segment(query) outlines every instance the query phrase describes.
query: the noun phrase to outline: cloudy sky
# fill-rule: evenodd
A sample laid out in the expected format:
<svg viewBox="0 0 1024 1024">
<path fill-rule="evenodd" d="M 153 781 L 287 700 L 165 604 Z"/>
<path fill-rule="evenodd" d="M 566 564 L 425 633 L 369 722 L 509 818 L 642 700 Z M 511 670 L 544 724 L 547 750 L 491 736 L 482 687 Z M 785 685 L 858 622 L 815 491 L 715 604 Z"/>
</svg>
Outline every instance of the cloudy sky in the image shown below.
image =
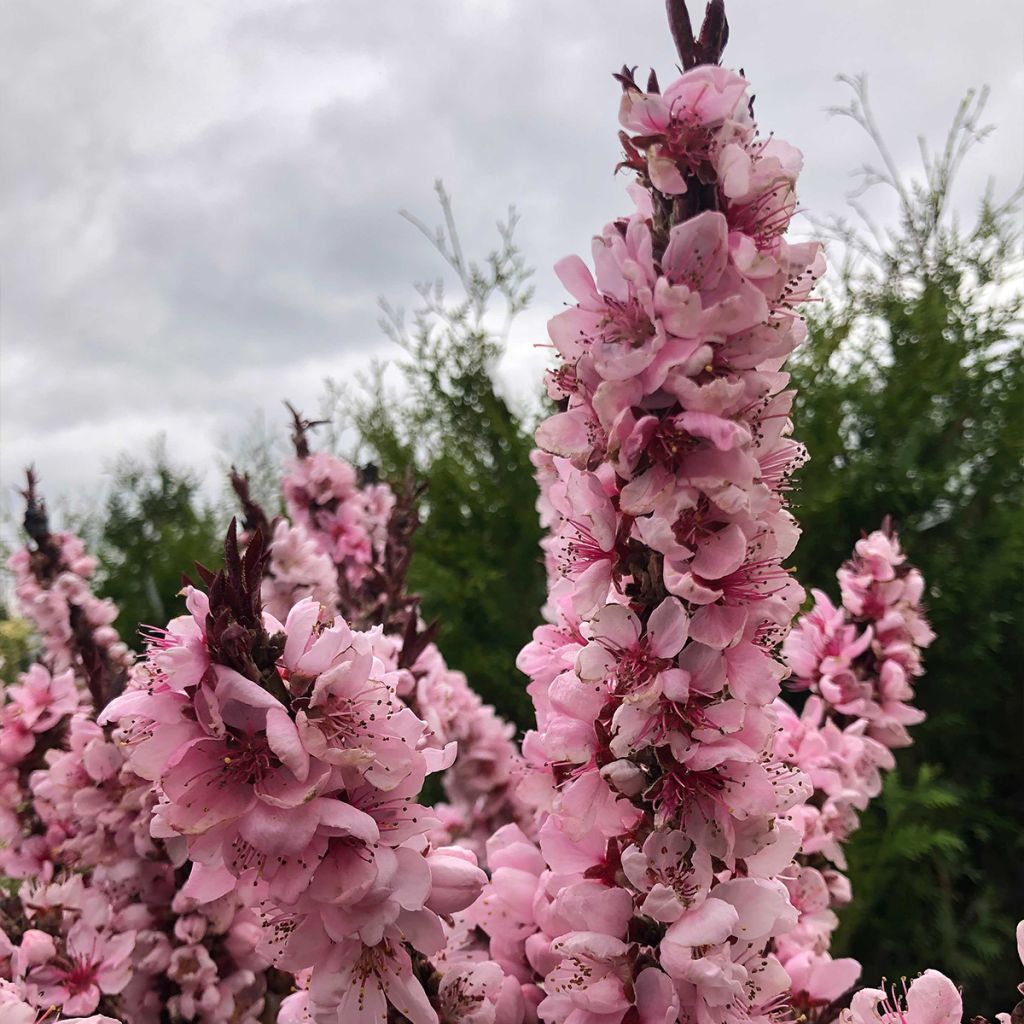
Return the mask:
<svg viewBox="0 0 1024 1024">
<path fill-rule="evenodd" d="M 502 387 L 522 399 L 532 394 L 544 363 L 544 323 L 563 299 L 549 266 L 566 252 L 587 250 L 589 236 L 623 208 L 623 178 L 615 179 L 617 87 L 609 73 L 623 63 L 657 67 L 667 81 L 674 63 L 660 0 L 178 0 L 28 0 L 2 5 L 0 32 L 2 299 L 0 307 L 0 478 L 7 493 L 24 463 L 35 460 L 50 494 L 93 495 L 111 456 L 165 431 L 172 454 L 213 474 L 219 447 L 260 412 L 277 423 L 285 396 L 312 411 L 326 375 L 349 381 L 373 359 L 395 356 L 376 326 L 378 295 L 412 304 L 411 282 L 434 277 L 439 267 L 426 242 L 396 212 L 404 206 L 433 222 L 432 182 L 440 176 L 453 195 L 466 250 L 484 254 L 492 242 L 494 222 L 513 201 L 521 212 L 520 242 L 538 277 L 535 306 L 517 325 L 501 369 Z M 878 116 L 902 167 L 916 169 L 918 132 L 939 143 L 963 92 L 986 83 L 993 89 L 987 113 L 998 130 L 965 169 L 959 203 L 969 213 L 988 176 L 1009 189 L 1023 166 L 1020 111 L 1024 106 L 1024 7 L 1016 0 L 729 0 L 732 35 L 726 58 L 754 82 L 760 123 L 805 150 L 802 205 L 819 217 L 841 212 L 853 169 L 873 153 L 854 124 L 826 113 L 850 97 L 835 74 L 867 72 Z"/>
</svg>

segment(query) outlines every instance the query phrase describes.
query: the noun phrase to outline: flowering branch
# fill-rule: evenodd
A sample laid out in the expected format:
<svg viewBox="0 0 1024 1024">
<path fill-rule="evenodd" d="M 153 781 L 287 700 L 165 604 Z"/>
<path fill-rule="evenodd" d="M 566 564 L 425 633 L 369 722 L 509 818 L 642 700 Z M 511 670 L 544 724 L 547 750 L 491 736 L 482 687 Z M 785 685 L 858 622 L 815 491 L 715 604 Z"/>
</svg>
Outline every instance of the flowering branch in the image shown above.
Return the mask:
<svg viewBox="0 0 1024 1024">
<path fill-rule="evenodd" d="M 86 555 L 81 541 L 71 533 L 51 533 L 45 503 L 36 491 L 37 480 L 33 468 L 28 468 L 26 488 L 21 492 L 26 502 L 24 525 L 30 543 L 12 556 L 9 563 L 15 574 L 15 594 L 24 613 L 37 628 L 53 668 L 58 671 L 71 667 L 89 693 L 95 708 L 100 709 L 123 685 L 130 654 L 111 624 L 117 614 L 112 602 L 95 597 L 88 581 L 95 570 L 95 560 Z"/>
<path fill-rule="evenodd" d="M 230 894 L 205 907 L 178 891 L 184 843 L 151 835 L 150 819 L 156 797 L 152 784 L 125 765 L 125 748 L 96 723 L 112 664 L 124 678 L 130 674 L 127 652 L 106 623 L 116 618 L 116 608 L 91 596 L 87 582 L 95 563 L 70 534 L 51 534 L 31 475 L 27 489 L 29 533 L 34 549 L 24 549 L 11 559 L 18 574 L 17 594 L 29 616 L 40 626 L 50 664 L 69 664 L 60 674 L 34 664 L 8 692 L 0 714 L 0 872 L 7 880 L 0 911 L 0 1017 L 29 1021 L 58 1019 L 51 1014 L 92 1014 L 84 1024 L 121 1021 L 127 1024 L 149 1024 L 165 1009 L 172 1019 L 199 1019 L 204 1024 L 256 1024 L 265 1008 L 267 961 L 255 953 L 255 915 Z M 92 666 L 93 706 L 84 703 L 75 679 L 75 665 Z M 229 646 L 226 629 L 221 634 L 222 647 Z"/>
<path fill-rule="evenodd" d="M 815 787 L 809 802 L 792 812 L 803 836 L 796 866 L 786 882 L 801 917 L 796 928 L 776 941 L 776 951 L 791 975 L 794 997 L 801 1010 L 823 1023 L 840 1012 L 836 1001 L 850 990 L 860 973 L 860 965 L 850 958 L 834 961 L 827 954 L 838 919 L 835 912 L 852 899 L 842 846 L 859 826 L 858 815 L 881 790 L 881 773 L 896 767 L 891 748 L 910 744 L 906 726 L 922 721 L 925 714 L 908 703 L 914 696 L 909 681 L 923 672 L 920 653 L 934 638 L 920 607 L 925 582 L 918 571 L 908 564 L 888 518 L 881 528 L 857 542 L 853 558 L 837 570 L 843 601 L 837 609 L 822 591 L 815 591 L 815 606 L 799 620 L 783 644 L 783 653 L 793 675 L 792 689 L 811 692 L 799 716 L 781 700 L 775 703 L 781 726 L 774 742 L 777 756 L 808 774 Z"/>
<path fill-rule="evenodd" d="M 775 700 L 785 669 L 773 655 L 804 595 L 784 565 L 799 535 L 786 503 L 789 476 L 805 455 L 789 435 L 790 394 L 782 365 L 805 331 L 796 309 L 824 268 L 818 244 L 786 241 L 801 158 L 789 145 L 757 134 L 745 80 L 714 65 L 728 36 L 721 5 L 712 3 L 700 39 L 694 42 L 682 4 L 668 6 L 685 72 L 662 93 L 654 75 L 644 91 L 628 69 L 621 74 L 624 165 L 636 174 L 635 213 L 613 221 L 593 243 L 594 273 L 574 256 L 555 267 L 577 304 L 550 321 L 549 334 L 561 362 L 548 378 L 548 393 L 561 407 L 537 431 L 542 516 L 550 524 L 548 620 L 521 654 L 539 726 L 523 743 L 533 770 L 524 787 L 540 813 L 539 850 L 505 829 L 492 840 L 489 863 L 508 863 L 533 879 L 529 898 L 497 872 L 469 917 L 491 936 L 490 955 L 543 988 L 537 1015 L 550 1024 L 587 1019 L 599 999 L 604 1022 L 686 1019 L 723 1024 L 777 1014 L 788 998 L 789 978 L 770 946 L 799 919 L 782 878 L 801 842 L 787 814 L 811 793 L 807 777 L 774 756 Z"/>
<path fill-rule="evenodd" d="M 435 839 L 465 844 L 483 859 L 486 839 L 500 826 L 514 821 L 532 834 L 532 814 L 514 794 L 524 765 L 513 741 L 514 729 L 472 690 L 463 674 L 450 669 L 433 641 L 439 623 L 424 625 L 418 612 L 420 597 L 409 592 L 407 584 L 415 531 L 419 524 L 418 506 L 427 485 L 414 485 L 408 472 L 397 494 L 366 470 L 357 474 L 349 464 L 326 452 L 312 452 L 306 432 L 311 425 L 292 409 L 297 456 L 284 479 L 284 491 L 291 518 L 335 564 L 338 583 L 338 610 L 355 625 L 380 625 L 394 647 L 395 667 L 403 671 L 398 695 L 431 726 L 432 742 L 441 747 L 455 740 L 459 756 L 441 779 L 450 803 L 433 808 L 445 825 L 432 834 Z"/>
</svg>

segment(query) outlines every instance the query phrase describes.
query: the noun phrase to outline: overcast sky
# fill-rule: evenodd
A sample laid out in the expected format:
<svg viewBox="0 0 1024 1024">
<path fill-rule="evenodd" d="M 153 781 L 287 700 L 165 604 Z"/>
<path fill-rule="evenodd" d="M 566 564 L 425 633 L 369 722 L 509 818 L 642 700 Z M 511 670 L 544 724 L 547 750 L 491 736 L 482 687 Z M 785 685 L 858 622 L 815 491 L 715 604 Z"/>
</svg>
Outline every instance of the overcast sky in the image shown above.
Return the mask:
<svg viewBox="0 0 1024 1024">
<path fill-rule="evenodd" d="M 666 82 L 675 63 L 660 0 L 177 0 L 12 0 L 0 8 L 2 304 L 0 308 L 0 478 L 7 493 L 24 463 L 35 461 L 48 494 L 93 495 L 112 456 L 165 431 L 171 453 L 213 475 L 219 446 L 260 412 L 283 425 L 280 402 L 285 396 L 313 411 L 324 375 L 349 380 L 373 359 L 395 356 L 377 328 L 376 296 L 412 304 L 411 282 L 434 277 L 439 265 L 424 239 L 396 214 L 404 206 L 433 222 L 432 182 L 440 176 L 453 195 L 466 251 L 484 254 L 493 241 L 493 224 L 511 202 L 522 212 L 520 243 L 538 276 L 535 306 L 518 322 L 501 369 L 502 386 L 521 399 L 533 393 L 546 362 L 544 323 L 563 300 L 550 265 L 564 253 L 589 250 L 589 237 L 628 205 L 615 177 L 618 87 L 609 74 L 623 63 L 656 67 Z M 852 122 L 826 115 L 850 97 L 835 75 L 866 72 L 880 120 L 902 167 L 916 168 L 918 132 L 940 143 L 961 95 L 971 86 L 990 85 L 989 118 L 998 130 L 964 170 L 959 204 L 969 213 L 989 175 L 1008 190 L 1023 167 L 1020 111 L 1024 108 L 1024 4 L 1010 0 L 730 0 L 729 66 L 744 67 L 757 95 L 758 122 L 805 151 L 801 204 L 819 217 L 841 212 L 854 167 L 872 156 L 870 145 Z"/>
</svg>

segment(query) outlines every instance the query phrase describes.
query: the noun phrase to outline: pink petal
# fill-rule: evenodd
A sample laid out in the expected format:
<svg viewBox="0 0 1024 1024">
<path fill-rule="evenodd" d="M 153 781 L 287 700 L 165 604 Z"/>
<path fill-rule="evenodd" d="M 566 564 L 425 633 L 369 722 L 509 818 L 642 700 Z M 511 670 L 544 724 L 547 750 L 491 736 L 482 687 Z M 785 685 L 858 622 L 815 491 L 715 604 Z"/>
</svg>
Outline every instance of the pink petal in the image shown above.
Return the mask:
<svg viewBox="0 0 1024 1024">
<path fill-rule="evenodd" d="M 907 1024 L 960 1024 L 963 1012 L 962 999 L 959 991 L 949 979 L 936 970 L 927 970 L 924 974 L 911 983 L 907 996 Z"/>
<path fill-rule="evenodd" d="M 590 270 L 579 256 L 574 254 L 563 258 L 556 262 L 554 266 L 554 271 L 563 285 L 577 301 L 583 303 L 598 297 L 596 286 Z"/>
<path fill-rule="evenodd" d="M 743 606 L 727 606 L 711 604 L 698 609 L 691 620 L 690 629 L 690 636 L 698 642 L 716 650 L 723 650 L 731 646 L 742 635 L 748 614 Z"/>
<path fill-rule="evenodd" d="M 551 416 L 541 424 L 536 433 L 536 443 L 540 448 L 553 454 L 572 459 L 588 456 L 593 447 L 584 411 L 573 410 Z"/>
<path fill-rule="evenodd" d="M 407 954 L 400 950 L 393 957 L 386 960 L 384 966 L 384 980 L 387 987 L 389 1002 L 413 1024 L 437 1024 L 438 1018 L 418 980 L 413 975 Z"/>
<path fill-rule="evenodd" d="M 741 424 L 709 412 L 689 411 L 678 414 L 677 423 L 690 434 L 707 439 L 720 451 L 730 451 L 748 443 L 751 439 L 749 430 Z"/>
<path fill-rule="evenodd" d="M 709 897 L 698 906 L 685 912 L 667 931 L 663 942 L 672 945 L 690 947 L 718 944 L 724 942 L 733 934 L 739 918 L 736 908 L 724 901 L 713 897 Z"/>
<path fill-rule="evenodd" d="M 295 723 L 284 708 L 280 704 L 268 710 L 266 718 L 266 731 L 267 741 L 271 749 L 291 772 L 299 782 L 305 782 L 309 773 L 309 755 L 303 746 Z"/>
<path fill-rule="evenodd" d="M 297 855 L 303 851 L 313 837 L 319 822 L 318 809 L 313 803 L 287 809 L 269 806 L 260 800 L 238 821 L 239 834 L 256 849 L 272 857 Z"/>
<path fill-rule="evenodd" d="M 675 283 L 685 283 L 698 290 L 715 285 L 722 274 L 728 261 L 728 226 L 725 216 L 721 212 L 706 211 L 672 228 L 670 234 L 670 240 L 662 259 L 662 266 L 667 276 Z"/>
<path fill-rule="evenodd" d="M 299 602 L 289 610 L 285 624 L 285 630 L 287 638 L 282 659 L 289 668 L 295 668 L 305 649 L 320 613 L 320 603 L 310 596 Z"/>
<path fill-rule="evenodd" d="M 258 684 L 231 669 L 218 664 L 215 668 L 217 679 L 215 690 L 216 697 L 223 704 L 228 701 L 233 701 L 259 709 L 282 708 L 280 702 Z"/>
<path fill-rule="evenodd" d="M 593 634 L 597 639 L 608 642 L 610 647 L 628 650 L 635 646 L 640 632 L 640 623 L 636 616 L 623 605 L 615 603 L 606 605 L 599 610 L 591 622 Z"/>
<path fill-rule="evenodd" d="M 379 841 L 379 831 L 375 818 L 340 799 L 325 797 L 317 799 L 315 803 L 321 827 L 327 834 L 337 836 L 352 836 L 370 845 Z"/>
<path fill-rule="evenodd" d="M 740 526 L 733 523 L 716 532 L 699 543 L 697 552 L 691 564 L 691 571 L 708 580 L 717 580 L 729 575 L 741 566 L 746 557 L 747 543 L 746 536 Z"/>
<path fill-rule="evenodd" d="M 648 967 L 639 974 L 634 984 L 635 998 L 638 1014 L 638 1024 L 674 1024 L 678 1019 L 679 1001 L 671 980 L 666 974 L 656 968 Z"/>
<path fill-rule="evenodd" d="M 682 648 L 688 636 L 689 618 L 679 598 L 669 597 L 664 599 L 650 615 L 647 625 L 647 636 L 651 653 L 660 658 L 673 658 Z"/>
<path fill-rule="evenodd" d="M 806 991 L 815 999 L 830 1002 L 837 999 L 851 988 L 857 981 L 861 973 L 861 966 L 858 961 L 852 958 L 843 958 L 835 960 L 824 960 L 812 965 Z"/>
<path fill-rule="evenodd" d="M 726 674 L 731 694 L 750 706 L 765 706 L 778 696 L 780 687 L 780 678 L 783 668 L 761 648 L 752 642 L 743 642 L 725 651 Z"/>
<path fill-rule="evenodd" d="M 181 890 L 183 895 L 200 903 L 207 903 L 219 898 L 234 890 L 237 884 L 235 876 L 224 866 L 209 867 L 198 863 L 193 863 L 189 876 Z"/>
</svg>

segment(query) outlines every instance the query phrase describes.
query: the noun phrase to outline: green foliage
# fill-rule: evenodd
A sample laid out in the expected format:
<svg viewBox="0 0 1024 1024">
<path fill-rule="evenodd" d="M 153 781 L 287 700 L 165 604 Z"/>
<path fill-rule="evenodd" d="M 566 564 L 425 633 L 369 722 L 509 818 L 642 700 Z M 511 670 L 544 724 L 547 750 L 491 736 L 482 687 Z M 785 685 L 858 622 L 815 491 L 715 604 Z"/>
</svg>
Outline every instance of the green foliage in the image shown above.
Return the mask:
<svg viewBox="0 0 1024 1024">
<path fill-rule="evenodd" d="M 105 503 L 103 522 L 98 523 L 99 593 L 114 600 L 121 610 L 116 625 L 128 644 L 136 643 L 139 624 L 162 625 L 181 609 L 176 596 L 181 587 L 182 572 L 193 572 L 194 561 L 217 566 L 221 557 L 222 517 L 200 497 L 198 478 L 189 471 L 171 464 L 162 439 L 156 440 L 146 460 L 122 455 L 115 468 L 112 484 Z"/>
<path fill-rule="evenodd" d="M 990 1014 L 1011 1001 L 1019 970 L 1013 954 L 1012 925 L 1024 911 L 1021 873 L 1024 709 L 1020 672 L 1024 656 L 1019 625 L 1024 621 L 1024 374 L 1020 239 L 1016 228 L 1019 194 L 1000 206 L 986 195 L 973 228 L 963 232 L 945 212 L 956 171 L 973 144 L 986 134 L 979 124 L 985 94 L 964 99 L 943 152 L 934 158 L 924 149 L 924 180 L 904 183 L 875 126 L 862 82 L 854 82 L 855 100 L 845 112 L 866 129 L 881 153 L 881 169 L 865 168 L 864 186 L 880 183 L 895 191 L 902 215 L 898 229 L 884 234 L 868 221 L 868 233 L 840 222 L 836 231 L 853 258 L 810 322 L 810 338 L 793 369 L 798 398 L 793 417 L 812 457 L 801 474 L 797 513 L 804 532 L 795 557 L 803 582 L 835 592 L 834 572 L 856 538 L 892 513 L 907 551 L 929 581 L 928 608 L 938 639 L 928 652 L 918 696 L 930 719 L 915 731 L 915 746 L 900 757 L 907 783 L 892 779 L 879 806 L 870 810 L 850 852 L 855 899 L 842 930 L 842 947 L 864 961 L 866 983 L 933 966 L 964 982 L 969 1011 Z M 943 783 L 926 764 L 942 764 Z"/>
<path fill-rule="evenodd" d="M 530 300 L 529 274 L 514 243 L 515 211 L 499 226 L 500 244 L 482 265 L 467 260 L 462 253 L 448 197 L 439 182 L 437 190 L 446 226 L 433 231 L 406 215 L 426 235 L 454 273 L 463 294 L 457 301 L 449 298 L 441 281 L 418 287 L 420 303 L 408 325 L 402 311 L 382 301 L 384 331 L 406 353 L 399 365 L 401 388 L 388 388 L 379 366 L 366 398 L 357 402 L 353 417 L 361 442 L 361 453 L 376 462 L 384 479 L 400 482 L 407 471 L 429 483 L 409 577 L 410 590 L 422 594 L 424 616 L 440 620 L 439 644 L 450 664 L 466 673 L 472 685 L 502 713 L 525 727 L 533 715 L 522 677 L 515 667 L 516 656 L 537 622 L 545 591 L 531 462 L 532 433 L 522 417 L 495 390 L 493 373 L 511 321 Z M 504 328 L 490 326 L 491 306 L 497 300 L 504 304 Z"/>
<path fill-rule="evenodd" d="M 854 882 L 854 900 L 842 913 L 834 950 L 857 954 L 865 964 L 864 983 L 874 985 L 883 974 L 891 978 L 914 975 L 927 966 L 941 969 L 962 984 L 967 1011 L 986 1010 L 990 1014 L 1013 1001 L 1013 980 L 1020 971 L 1014 963 L 1013 927 L 1021 909 L 1007 902 L 972 860 L 974 847 L 990 842 L 1001 824 L 984 780 L 971 791 L 944 781 L 945 767 L 923 764 L 909 784 L 898 772 L 887 777 L 882 795 L 874 802 L 850 848 L 850 875 Z M 976 892 L 966 901 L 963 893 L 968 885 Z"/>
<path fill-rule="evenodd" d="M 9 684 L 15 681 L 19 673 L 26 670 L 31 663 L 33 651 L 33 632 L 31 624 L 25 619 L 17 616 L 11 617 L 4 606 L 0 606 L 0 684 Z"/>
</svg>

